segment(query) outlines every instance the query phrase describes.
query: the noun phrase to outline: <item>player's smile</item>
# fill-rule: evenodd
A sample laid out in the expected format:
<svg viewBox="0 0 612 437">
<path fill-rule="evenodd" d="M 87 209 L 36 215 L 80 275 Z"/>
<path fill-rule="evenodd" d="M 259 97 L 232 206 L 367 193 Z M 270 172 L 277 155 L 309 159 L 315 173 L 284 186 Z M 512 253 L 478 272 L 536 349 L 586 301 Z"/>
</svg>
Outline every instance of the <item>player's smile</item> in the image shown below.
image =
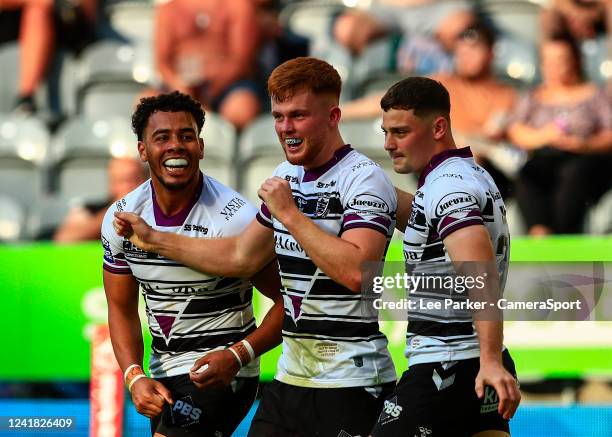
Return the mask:
<svg viewBox="0 0 612 437">
<path fill-rule="evenodd" d="M 329 122 L 329 108 L 324 99 L 307 92 L 300 91 L 283 101 L 272 101 L 272 115 L 275 121 L 275 129 L 288 161 L 294 165 L 304 165 L 307 169 L 324 164 L 334 154 L 324 149 L 326 131 L 326 127 Z"/>
<path fill-rule="evenodd" d="M 163 166 L 167 172 L 173 175 L 178 175 L 184 173 L 184 170 L 188 168 L 190 162 L 184 158 L 178 157 L 176 158 L 168 158 L 163 161 Z"/>
<path fill-rule="evenodd" d="M 147 125 L 145 141 L 139 145 L 142 159 L 149 163 L 153 178 L 168 189 L 182 189 L 198 180 L 199 162 L 203 155 L 203 144 L 197 134 L 197 126 L 190 113 L 182 112 L 167 112 L 159 111 L 152 114 Z"/>
</svg>

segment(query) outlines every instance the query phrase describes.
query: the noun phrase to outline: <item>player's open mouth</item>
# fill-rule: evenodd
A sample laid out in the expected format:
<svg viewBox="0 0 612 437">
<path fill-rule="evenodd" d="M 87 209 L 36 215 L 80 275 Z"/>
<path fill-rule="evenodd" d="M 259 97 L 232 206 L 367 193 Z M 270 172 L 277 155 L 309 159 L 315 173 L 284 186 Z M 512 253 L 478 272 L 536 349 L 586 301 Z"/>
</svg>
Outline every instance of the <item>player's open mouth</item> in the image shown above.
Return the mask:
<svg viewBox="0 0 612 437">
<path fill-rule="evenodd" d="M 182 158 L 172 158 L 168 159 L 163 162 L 163 166 L 171 173 L 176 172 L 180 172 L 180 171 L 188 166 L 188 162 L 186 159 Z"/>
<path fill-rule="evenodd" d="M 288 148 L 291 149 L 295 149 L 299 147 L 302 144 L 303 140 L 304 139 L 298 138 L 285 138 L 284 141 Z"/>
</svg>

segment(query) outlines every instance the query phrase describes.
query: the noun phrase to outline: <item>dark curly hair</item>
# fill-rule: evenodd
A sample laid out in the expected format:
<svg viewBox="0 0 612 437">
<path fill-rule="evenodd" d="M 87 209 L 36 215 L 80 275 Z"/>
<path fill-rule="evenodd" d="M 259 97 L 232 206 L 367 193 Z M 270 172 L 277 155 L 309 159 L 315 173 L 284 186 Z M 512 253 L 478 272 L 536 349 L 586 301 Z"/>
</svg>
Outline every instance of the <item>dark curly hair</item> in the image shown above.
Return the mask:
<svg viewBox="0 0 612 437">
<path fill-rule="evenodd" d="M 132 116 L 132 128 L 139 141 L 143 141 L 143 133 L 150 117 L 155 111 L 170 112 L 187 112 L 191 113 L 198 127 L 198 136 L 201 131 L 205 120 L 205 114 L 200 104 L 189 96 L 178 91 L 174 92 L 155 96 L 142 98 Z"/>
</svg>

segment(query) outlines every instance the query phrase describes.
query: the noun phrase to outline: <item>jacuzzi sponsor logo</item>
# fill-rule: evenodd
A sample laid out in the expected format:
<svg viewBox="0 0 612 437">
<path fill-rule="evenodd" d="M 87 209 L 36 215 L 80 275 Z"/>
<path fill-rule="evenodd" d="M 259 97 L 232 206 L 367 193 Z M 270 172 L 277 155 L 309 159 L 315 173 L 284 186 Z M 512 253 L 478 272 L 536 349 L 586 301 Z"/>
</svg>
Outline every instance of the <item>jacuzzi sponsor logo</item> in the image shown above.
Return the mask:
<svg viewBox="0 0 612 437">
<path fill-rule="evenodd" d="M 470 209 L 475 206 L 477 206 L 477 201 L 471 194 L 463 192 L 455 192 L 446 195 L 437 204 L 435 212 L 438 217 L 445 215 L 452 211 L 456 211 Z"/>
<path fill-rule="evenodd" d="M 354 210 L 363 211 L 373 211 L 385 213 L 389 213 L 390 209 L 387 203 L 381 198 L 375 195 L 371 194 L 361 194 L 352 199 L 349 203 L 349 208 Z"/>
</svg>

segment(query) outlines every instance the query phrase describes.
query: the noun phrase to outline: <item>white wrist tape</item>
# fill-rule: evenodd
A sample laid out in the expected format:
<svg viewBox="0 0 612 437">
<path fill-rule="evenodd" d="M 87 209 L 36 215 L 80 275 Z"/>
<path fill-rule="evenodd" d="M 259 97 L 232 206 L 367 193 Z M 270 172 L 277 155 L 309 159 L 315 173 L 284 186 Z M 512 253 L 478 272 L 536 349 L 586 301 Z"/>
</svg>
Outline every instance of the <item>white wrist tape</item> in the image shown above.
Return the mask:
<svg viewBox="0 0 612 437">
<path fill-rule="evenodd" d="M 146 378 L 147 376 L 144 374 L 138 374 L 140 375 L 136 375 L 130 382 L 128 386 L 128 390 L 131 394 L 132 385 L 133 386 L 136 381 L 142 378 Z"/>
<path fill-rule="evenodd" d="M 245 339 L 246 340 L 242 340 L 242 342 L 247 350 L 249 354 L 250 358 L 250 362 L 251 361 L 255 359 L 255 354 L 254 350 L 248 341 Z"/>
<path fill-rule="evenodd" d="M 142 366 L 138 364 L 133 364 L 129 366 L 128 366 L 124 372 L 123 376 L 124 380 L 125 381 L 128 375 L 128 374 L 132 369 L 137 367 L 142 369 Z"/>
<path fill-rule="evenodd" d="M 230 347 L 228 349 L 235 357 L 239 364 L 239 367 L 242 368 L 243 366 L 243 365 L 242 361 L 240 357 L 236 351 Z"/>
</svg>

